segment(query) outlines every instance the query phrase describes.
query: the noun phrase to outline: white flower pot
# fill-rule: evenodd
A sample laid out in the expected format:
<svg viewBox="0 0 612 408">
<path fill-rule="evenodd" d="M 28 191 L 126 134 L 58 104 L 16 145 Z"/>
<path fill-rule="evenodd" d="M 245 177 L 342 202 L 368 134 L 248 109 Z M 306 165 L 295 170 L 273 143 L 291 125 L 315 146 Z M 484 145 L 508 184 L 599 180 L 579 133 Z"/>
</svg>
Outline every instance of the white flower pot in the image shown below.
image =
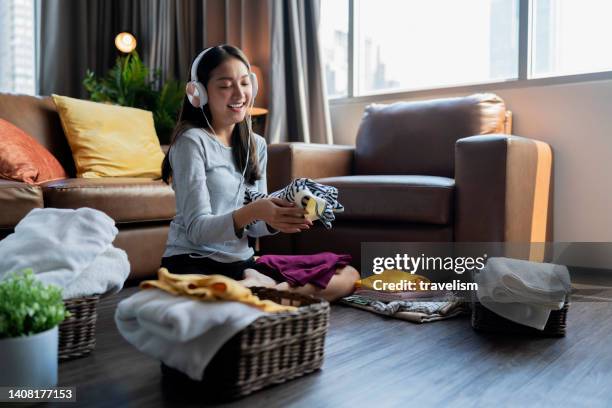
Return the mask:
<svg viewBox="0 0 612 408">
<path fill-rule="evenodd" d="M 57 386 L 58 366 L 58 326 L 49 330 L 29 336 L 0 339 L 0 386 L 43 387 Z"/>
</svg>

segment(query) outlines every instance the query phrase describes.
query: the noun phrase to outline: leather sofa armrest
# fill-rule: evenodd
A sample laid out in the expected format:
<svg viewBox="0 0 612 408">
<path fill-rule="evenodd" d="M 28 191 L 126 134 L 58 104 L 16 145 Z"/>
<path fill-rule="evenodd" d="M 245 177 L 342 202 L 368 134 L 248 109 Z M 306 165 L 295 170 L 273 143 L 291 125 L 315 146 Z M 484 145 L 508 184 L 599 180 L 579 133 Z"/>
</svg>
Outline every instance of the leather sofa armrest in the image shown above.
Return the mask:
<svg viewBox="0 0 612 408">
<path fill-rule="evenodd" d="M 463 138 L 458 140 L 455 147 L 455 181 L 456 185 L 455 206 L 455 240 L 462 242 L 544 242 L 552 240 L 552 152 L 550 146 L 543 142 L 517 136 L 496 134 Z"/>
<path fill-rule="evenodd" d="M 40 187 L 19 182 L 6 180 L 0 180 L 0 229 L 12 228 L 18 224 L 18 222 L 34 208 L 44 208 L 42 189 Z"/>
<path fill-rule="evenodd" d="M 329 177 L 352 175 L 355 146 L 343 145 L 334 145 L 310 143 L 294 143 L 281 143 L 268 145 L 268 158 L 267 169 L 268 191 L 275 191 L 285 186 L 296 178 L 304 177 L 314 179 Z"/>
</svg>

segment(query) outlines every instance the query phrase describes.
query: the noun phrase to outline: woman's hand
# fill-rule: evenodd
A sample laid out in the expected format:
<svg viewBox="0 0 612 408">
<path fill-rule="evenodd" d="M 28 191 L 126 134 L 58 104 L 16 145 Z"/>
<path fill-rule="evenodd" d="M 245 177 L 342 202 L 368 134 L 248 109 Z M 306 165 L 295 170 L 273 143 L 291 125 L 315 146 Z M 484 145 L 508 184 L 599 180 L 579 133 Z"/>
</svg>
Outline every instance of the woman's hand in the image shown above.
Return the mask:
<svg viewBox="0 0 612 408">
<path fill-rule="evenodd" d="M 297 233 L 310 228 L 312 222 L 305 218 L 307 211 L 288 201 L 276 198 L 264 198 L 250 203 L 234 211 L 233 214 L 234 226 L 236 231 L 240 230 L 250 223 L 256 220 L 263 220 L 271 227 L 282 232 L 289 233 Z"/>
<path fill-rule="evenodd" d="M 256 215 L 255 218 L 265 221 L 271 227 L 285 233 L 296 233 L 310 228 L 312 222 L 305 218 L 307 211 L 288 201 L 276 198 L 268 198 L 255 201 L 249 204 Z"/>
</svg>

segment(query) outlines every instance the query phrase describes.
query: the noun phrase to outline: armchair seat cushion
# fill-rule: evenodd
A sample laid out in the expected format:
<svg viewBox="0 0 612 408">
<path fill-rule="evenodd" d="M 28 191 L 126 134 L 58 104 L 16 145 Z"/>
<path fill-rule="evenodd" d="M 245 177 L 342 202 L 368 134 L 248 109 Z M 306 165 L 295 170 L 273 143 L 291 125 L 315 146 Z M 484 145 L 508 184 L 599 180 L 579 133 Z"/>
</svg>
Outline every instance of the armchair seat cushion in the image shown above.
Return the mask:
<svg viewBox="0 0 612 408">
<path fill-rule="evenodd" d="M 453 179 L 444 177 L 412 175 L 357 175 L 353 176 L 332 177 L 316 179 L 321 183 L 339 188 L 339 202 L 345 206 L 345 212 L 337 214 L 338 220 L 369 220 L 390 221 L 447 225 L 452 221 L 453 198 L 455 183 Z"/>
<path fill-rule="evenodd" d="M 141 178 L 102 178 L 96 179 L 75 178 L 46 183 L 42 185 L 45 207 L 66 208 L 90 207 L 104 212 L 118 223 L 123 223 L 173 220 L 175 213 L 175 201 L 173 189 L 161 181 Z"/>
</svg>

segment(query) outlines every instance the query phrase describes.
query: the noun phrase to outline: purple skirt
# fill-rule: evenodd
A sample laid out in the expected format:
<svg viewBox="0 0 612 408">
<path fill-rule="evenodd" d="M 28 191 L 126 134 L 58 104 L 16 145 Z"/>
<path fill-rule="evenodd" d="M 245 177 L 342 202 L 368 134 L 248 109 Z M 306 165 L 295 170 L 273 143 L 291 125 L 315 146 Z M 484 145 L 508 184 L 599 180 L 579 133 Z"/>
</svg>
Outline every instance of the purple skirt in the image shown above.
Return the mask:
<svg viewBox="0 0 612 408">
<path fill-rule="evenodd" d="M 341 268 L 349 264 L 352 258 L 347 254 L 336 254 L 329 252 L 324 252 L 311 255 L 264 255 L 255 260 L 258 267 L 256 269 L 260 272 L 267 275 L 276 280 L 282 280 L 287 282 L 292 286 L 301 286 L 310 283 L 320 288 L 326 288 L 337 268 Z"/>
</svg>

